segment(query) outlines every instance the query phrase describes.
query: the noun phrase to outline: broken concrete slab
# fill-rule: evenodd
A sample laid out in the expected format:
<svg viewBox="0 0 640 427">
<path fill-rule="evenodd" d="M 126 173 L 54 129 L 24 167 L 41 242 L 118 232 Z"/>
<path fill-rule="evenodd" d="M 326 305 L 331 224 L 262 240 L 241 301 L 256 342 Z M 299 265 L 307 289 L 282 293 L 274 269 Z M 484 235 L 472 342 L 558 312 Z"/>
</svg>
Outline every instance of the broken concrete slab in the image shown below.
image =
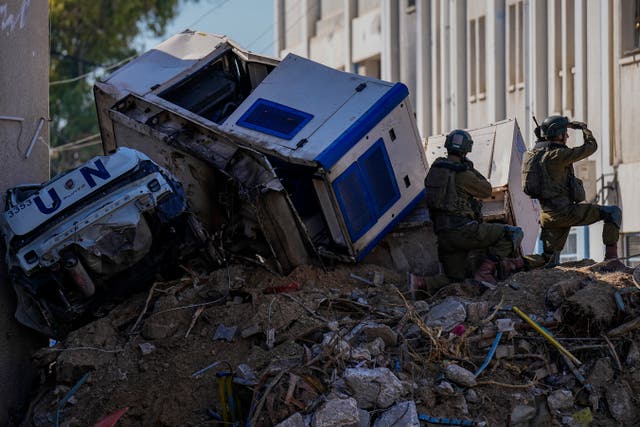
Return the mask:
<svg viewBox="0 0 640 427">
<path fill-rule="evenodd" d="M 145 342 L 138 344 L 138 348 L 139 347 L 142 354 L 143 355 L 148 355 L 154 352 L 156 349 L 155 345 L 151 343 Z"/>
<path fill-rule="evenodd" d="M 454 394 L 455 392 L 453 386 L 450 382 L 446 381 L 441 381 L 435 388 L 435 392 L 440 395 L 443 396 L 450 396 Z"/>
<path fill-rule="evenodd" d="M 374 322 L 369 322 L 363 326 L 362 331 L 365 335 L 369 341 L 371 341 L 377 338 L 381 338 L 387 346 L 394 346 L 397 344 L 398 334 L 386 325 Z"/>
<path fill-rule="evenodd" d="M 588 383 L 592 385 L 592 387 L 603 390 L 610 382 L 613 377 L 614 372 L 611 363 L 610 359 L 606 358 L 599 358 L 595 363 L 591 369 L 587 378 Z"/>
<path fill-rule="evenodd" d="M 615 420 L 625 426 L 637 425 L 637 423 L 640 418 L 640 409 L 636 403 L 632 391 L 624 381 L 618 380 L 606 386 L 605 397 L 610 411 Z"/>
<path fill-rule="evenodd" d="M 311 427 L 359 427 L 360 414 L 356 400 L 352 398 L 341 399 L 336 398 L 327 401 L 314 414 Z"/>
<path fill-rule="evenodd" d="M 219 324 L 214 334 L 213 339 L 215 341 L 220 340 L 224 340 L 229 342 L 233 341 L 234 338 L 238 329 L 238 326 L 230 326 L 228 327 L 223 324 Z"/>
<path fill-rule="evenodd" d="M 552 308 L 557 308 L 563 303 L 566 298 L 570 297 L 582 287 L 582 280 L 579 278 L 573 278 L 561 281 L 551 286 L 547 291 L 545 295 L 545 302 Z"/>
<path fill-rule="evenodd" d="M 513 345 L 500 345 L 496 348 L 495 357 L 497 359 L 501 359 L 506 358 L 513 357 L 515 353 L 515 349 Z"/>
<path fill-rule="evenodd" d="M 467 320 L 472 323 L 478 322 L 485 318 L 488 314 L 489 309 L 489 305 L 487 301 L 480 301 L 478 302 L 473 302 L 467 303 L 466 307 L 467 315 Z"/>
<path fill-rule="evenodd" d="M 445 377 L 449 380 L 459 385 L 466 387 L 474 387 L 477 383 L 476 379 L 474 374 L 468 370 L 458 365 L 454 364 L 449 364 L 445 369 Z"/>
<path fill-rule="evenodd" d="M 240 334 L 243 339 L 250 338 L 248 337 L 254 336 L 262 332 L 262 328 L 256 325 L 251 325 L 241 330 Z"/>
<path fill-rule="evenodd" d="M 237 379 L 241 380 L 243 384 L 250 385 L 254 385 L 258 383 L 258 379 L 255 371 L 248 365 L 243 363 L 236 366 L 236 375 Z"/>
<path fill-rule="evenodd" d="M 477 391 L 473 389 L 467 389 L 465 392 L 465 398 L 468 403 L 473 404 L 478 403 L 482 400 L 481 399 Z"/>
<path fill-rule="evenodd" d="M 592 334 L 605 330 L 614 325 L 618 310 L 615 300 L 615 288 L 608 286 L 603 286 L 602 283 L 590 283 L 565 300 L 561 306 L 562 316 L 564 320 L 564 324 L 568 326 L 575 335 L 580 334 L 587 333 Z"/>
<path fill-rule="evenodd" d="M 374 407 L 387 408 L 399 399 L 403 392 L 404 388 L 400 380 L 387 368 L 375 368 L 371 369 L 361 368 L 346 368 L 343 378 L 350 389 L 360 408 L 367 409 Z"/>
<path fill-rule="evenodd" d="M 627 355 L 625 359 L 625 363 L 627 366 L 634 367 L 638 366 L 640 363 L 640 347 L 635 341 L 631 341 Z"/>
<path fill-rule="evenodd" d="M 449 298 L 441 303 L 431 308 L 424 320 L 426 325 L 430 327 L 441 327 L 443 331 L 448 332 L 458 325 L 466 320 L 467 313 L 463 304 L 455 299 Z"/>
<path fill-rule="evenodd" d="M 403 401 L 405 402 L 400 402 L 381 414 L 374 422 L 373 427 L 401 426 L 406 427 L 420 427 L 416 406 L 414 401 Z"/>
<path fill-rule="evenodd" d="M 574 397 L 571 391 L 567 390 L 560 389 L 552 392 L 547 398 L 547 402 L 551 410 L 557 413 L 563 411 L 568 410 L 572 408 L 574 403 Z"/>
<path fill-rule="evenodd" d="M 371 355 L 372 357 L 376 357 L 383 353 L 385 350 L 385 343 L 382 338 L 378 337 L 379 338 L 376 338 L 372 341 L 363 345 L 363 349 L 367 350 Z"/>
<path fill-rule="evenodd" d="M 368 411 L 364 410 L 365 409 L 360 409 L 359 412 L 359 417 L 360 415 L 358 427 L 370 427 L 371 421 L 371 416 Z"/>
<path fill-rule="evenodd" d="M 532 352 L 532 347 L 530 343 L 526 340 L 518 340 L 516 345 L 516 349 L 519 353 L 523 353 L 527 354 Z"/>
<path fill-rule="evenodd" d="M 276 425 L 275 427 L 306 427 L 305 421 L 302 415 L 298 412 L 296 412 L 288 418 Z"/>
<path fill-rule="evenodd" d="M 511 425 L 514 427 L 524 427 L 529 425 L 529 421 L 534 420 L 536 413 L 536 408 L 532 406 L 524 405 L 516 405 L 513 409 L 510 416 Z"/>
</svg>

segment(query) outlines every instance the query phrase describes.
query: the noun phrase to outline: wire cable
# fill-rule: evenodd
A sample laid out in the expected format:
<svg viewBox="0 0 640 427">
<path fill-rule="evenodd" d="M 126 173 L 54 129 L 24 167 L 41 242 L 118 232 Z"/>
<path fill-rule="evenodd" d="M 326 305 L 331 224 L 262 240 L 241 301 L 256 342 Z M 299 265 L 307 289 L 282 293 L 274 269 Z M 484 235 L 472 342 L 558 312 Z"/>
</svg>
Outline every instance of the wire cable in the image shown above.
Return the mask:
<svg viewBox="0 0 640 427">
<path fill-rule="evenodd" d="M 74 82 L 85 78 L 95 73 L 98 69 L 94 69 L 94 70 L 78 76 L 72 78 L 61 80 L 50 82 L 49 85 L 50 87 L 68 83 Z M 109 71 L 122 65 L 139 56 L 136 54 L 104 68 L 104 71 Z"/>
<path fill-rule="evenodd" d="M 50 152 L 58 152 L 67 151 L 72 149 L 83 148 L 89 146 L 95 145 L 102 142 L 100 138 L 101 134 L 97 133 L 78 140 L 61 145 L 50 148 Z"/>
</svg>

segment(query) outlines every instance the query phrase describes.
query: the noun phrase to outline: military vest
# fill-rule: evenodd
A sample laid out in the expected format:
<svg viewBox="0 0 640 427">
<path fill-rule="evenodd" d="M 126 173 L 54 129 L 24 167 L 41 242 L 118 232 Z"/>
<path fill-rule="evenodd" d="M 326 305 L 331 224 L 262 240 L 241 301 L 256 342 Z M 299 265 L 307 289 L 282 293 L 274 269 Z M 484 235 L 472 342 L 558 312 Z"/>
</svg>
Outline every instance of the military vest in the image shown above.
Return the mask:
<svg viewBox="0 0 640 427">
<path fill-rule="evenodd" d="M 472 196 L 456 186 L 456 173 L 468 170 L 464 164 L 452 162 L 443 157 L 434 160 L 425 179 L 426 201 L 432 217 L 436 231 L 446 228 L 454 228 L 463 225 L 471 220 L 480 219 L 481 212 L 481 202 Z"/>
</svg>

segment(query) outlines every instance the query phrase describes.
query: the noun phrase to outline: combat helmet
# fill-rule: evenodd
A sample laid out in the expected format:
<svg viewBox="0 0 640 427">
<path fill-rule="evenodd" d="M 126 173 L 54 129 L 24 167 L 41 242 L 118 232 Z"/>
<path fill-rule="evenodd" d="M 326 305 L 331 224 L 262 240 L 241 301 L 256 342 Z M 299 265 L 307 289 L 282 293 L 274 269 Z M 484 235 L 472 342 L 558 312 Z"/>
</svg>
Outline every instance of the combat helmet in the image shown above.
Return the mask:
<svg viewBox="0 0 640 427">
<path fill-rule="evenodd" d="M 538 128 L 537 127 L 535 133 L 540 139 L 547 140 L 552 140 L 556 138 L 565 134 L 570 123 L 569 119 L 565 116 L 553 115 L 546 118 Z"/>
<path fill-rule="evenodd" d="M 471 135 L 467 132 L 461 129 L 457 129 L 452 131 L 447 135 L 446 140 L 444 146 L 448 152 L 453 153 L 457 153 L 464 154 L 468 153 L 472 151 L 473 141 Z"/>
</svg>

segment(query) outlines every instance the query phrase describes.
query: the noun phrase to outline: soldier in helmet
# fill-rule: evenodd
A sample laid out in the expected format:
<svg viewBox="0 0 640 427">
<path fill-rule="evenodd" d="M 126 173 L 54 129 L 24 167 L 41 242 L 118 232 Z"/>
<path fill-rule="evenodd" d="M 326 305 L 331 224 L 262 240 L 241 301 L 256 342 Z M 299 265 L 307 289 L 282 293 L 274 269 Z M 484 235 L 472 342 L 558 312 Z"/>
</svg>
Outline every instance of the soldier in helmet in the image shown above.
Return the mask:
<svg viewBox="0 0 640 427">
<path fill-rule="evenodd" d="M 616 206 L 604 206 L 581 202 L 585 201 L 585 192 L 581 181 L 574 176 L 573 163 L 586 158 L 597 150 L 597 142 L 585 123 L 569 121 L 567 117 L 554 115 L 548 117 L 534 130 L 538 140 L 532 150 L 526 153 L 523 159 L 523 184 L 525 193 L 539 200 L 542 210 L 540 214 L 541 236 L 547 268 L 558 264 L 560 253 L 565 244 L 572 226 L 589 225 L 601 220 L 604 221 L 602 237 L 606 249 L 605 260 L 618 259 L 617 246 L 622 216 L 621 210 Z M 580 129 L 583 134 L 583 144 L 571 149 L 566 144 L 569 137 L 567 129 Z"/>
<path fill-rule="evenodd" d="M 446 136 L 445 146 L 448 156 L 436 159 L 431 166 L 425 181 L 427 203 L 438 240 L 438 249 L 439 257 L 448 278 L 455 281 L 463 280 L 470 272 L 475 279 L 486 284 L 495 284 L 495 274 L 499 268 L 505 274 L 524 267 L 524 260 L 520 257 L 513 257 L 523 237 L 522 230 L 518 227 L 501 224 L 482 222 L 480 199 L 490 197 L 492 192 L 492 186 L 484 176 L 474 168 L 473 164 L 466 156 L 472 149 L 473 141 L 469 133 L 463 130 L 454 130 Z M 479 267 L 469 265 L 468 260 L 470 251 L 482 251 L 483 257 Z"/>
</svg>

